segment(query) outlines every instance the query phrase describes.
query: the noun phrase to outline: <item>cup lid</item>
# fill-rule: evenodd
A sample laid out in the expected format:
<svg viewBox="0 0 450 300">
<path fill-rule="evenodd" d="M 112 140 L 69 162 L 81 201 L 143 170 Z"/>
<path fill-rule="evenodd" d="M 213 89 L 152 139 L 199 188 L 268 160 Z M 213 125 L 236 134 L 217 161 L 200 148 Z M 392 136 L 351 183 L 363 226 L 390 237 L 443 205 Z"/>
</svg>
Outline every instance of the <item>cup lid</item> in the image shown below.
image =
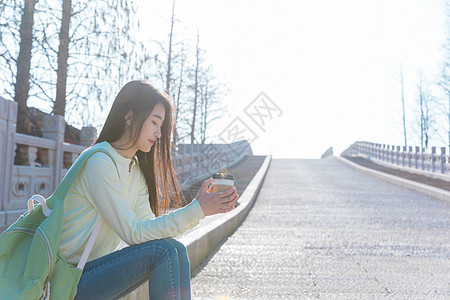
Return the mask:
<svg viewBox="0 0 450 300">
<path fill-rule="evenodd" d="M 232 180 L 234 181 L 235 179 L 233 175 L 231 174 L 216 173 L 212 175 L 212 178 L 215 179 L 225 179 Z"/>
</svg>

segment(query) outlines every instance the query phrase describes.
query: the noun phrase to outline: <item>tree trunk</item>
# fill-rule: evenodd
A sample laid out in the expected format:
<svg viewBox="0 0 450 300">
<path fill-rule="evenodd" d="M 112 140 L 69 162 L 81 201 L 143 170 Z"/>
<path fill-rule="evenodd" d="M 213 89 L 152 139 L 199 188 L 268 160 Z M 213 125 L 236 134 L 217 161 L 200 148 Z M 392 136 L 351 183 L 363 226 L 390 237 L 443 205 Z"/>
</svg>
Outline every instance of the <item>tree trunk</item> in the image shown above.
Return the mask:
<svg viewBox="0 0 450 300">
<path fill-rule="evenodd" d="M 400 73 L 401 79 L 400 77 L 401 83 L 401 93 L 402 101 L 403 119 L 403 126 L 404 142 L 404 146 L 407 147 L 407 141 L 406 124 L 405 107 L 404 90 L 404 86 L 403 75 L 402 66 L 400 66 Z"/>
<path fill-rule="evenodd" d="M 420 109 L 420 130 L 421 130 L 420 134 L 420 138 L 422 151 L 424 150 L 424 139 L 425 123 L 425 119 L 423 105 L 423 98 L 421 90 L 420 91 L 419 97 Z"/>
<path fill-rule="evenodd" d="M 448 118 L 448 148 L 449 152 L 447 153 L 450 153 L 450 77 L 449 79 L 446 75 L 443 80 L 441 86 L 442 86 L 447 96 L 448 100 L 447 114 Z"/>
<path fill-rule="evenodd" d="M 200 144 L 204 145 L 204 133 L 203 128 L 205 113 L 204 114 L 205 101 L 205 97 L 204 89 L 205 87 L 202 83 L 200 86 Z"/>
<path fill-rule="evenodd" d="M 191 135 L 190 133 L 191 139 L 191 144 L 194 144 L 195 138 L 195 131 L 196 115 L 197 111 L 198 91 L 198 79 L 200 54 L 199 51 L 199 35 L 197 32 L 196 58 L 195 81 L 194 86 L 194 100 L 193 115 L 191 127 Z"/>
<path fill-rule="evenodd" d="M 175 115 L 176 123 L 174 127 L 173 140 L 173 145 L 176 145 L 178 142 L 178 129 L 177 131 L 178 118 L 180 114 L 180 107 L 181 95 L 182 87 L 184 83 L 183 81 L 184 75 L 184 65 L 185 61 L 184 50 L 184 46 L 182 49 L 182 56 L 180 69 L 178 89 L 176 98 L 174 99 L 175 103 Z"/>
<path fill-rule="evenodd" d="M 201 134 L 201 144 L 205 144 L 206 140 L 207 119 L 208 115 L 208 100 L 209 102 L 208 87 L 209 83 L 208 78 L 205 78 L 205 81 L 204 92 L 202 96 L 202 115 Z"/>
<path fill-rule="evenodd" d="M 36 0 L 26 0 L 22 17 L 20 28 L 20 48 L 17 60 L 17 69 L 14 100 L 18 103 L 19 111 L 18 109 L 17 132 L 24 133 L 28 133 L 27 120 L 33 120 L 30 112 L 27 106 L 27 102 L 30 88 L 30 76 L 31 54 L 33 38 L 34 13 L 35 9 Z M 36 131 L 40 132 L 39 124 L 34 124 L 37 125 Z"/>
<path fill-rule="evenodd" d="M 71 16 L 71 0 L 63 0 L 62 9 L 62 18 L 60 32 L 59 36 L 60 42 L 58 54 L 57 86 L 56 93 L 56 97 L 53 109 L 53 113 L 56 115 L 60 115 L 64 117 L 65 113 L 66 101 L 66 85 L 67 81 L 68 61 L 69 52 L 68 48 L 70 40 L 69 33 L 70 22 Z"/>
<path fill-rule="evenodd" d="M 173 36 L 174 20 L 175 0 L 173 0 L 172 15 L 171 21 L 171 25 L 169 38 L 169 42 L 168 61 L 167 65 L 166 84 L 166 92 L 169 96 L 170 94 L 170 89 L 171 75 L 171 71 L 172 51 L 172 42 Z"/>
<path fill-rule="evenodd" d="M 449 99 L 448 114 L 448 140 L 449 152 L 448 152 L 450 155 L 450 94 L 447 90 L 448 101 Z"/>
</svg>

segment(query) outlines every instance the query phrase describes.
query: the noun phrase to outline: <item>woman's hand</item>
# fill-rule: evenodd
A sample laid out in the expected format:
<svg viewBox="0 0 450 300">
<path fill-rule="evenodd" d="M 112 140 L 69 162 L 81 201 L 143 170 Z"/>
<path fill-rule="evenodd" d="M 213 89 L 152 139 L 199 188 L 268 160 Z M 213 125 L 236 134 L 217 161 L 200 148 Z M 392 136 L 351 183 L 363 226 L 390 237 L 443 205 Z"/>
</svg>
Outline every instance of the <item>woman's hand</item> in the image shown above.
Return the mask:
<svg viewBox="0 0 450 300">
<path fill-rule="evenodd" d="M 234 204 L 238 197 L 240 196 L 236 194 L 236 188 L 234 187 L 222 192 L 216 192 L 212 193 L 210 183 L 212 182 L 212 178 L 204 181 L 201 187 L 198 192 L 196 197 L 205 215 L 205 216 L 228 212 L 234 209 Z"/>
</svg>

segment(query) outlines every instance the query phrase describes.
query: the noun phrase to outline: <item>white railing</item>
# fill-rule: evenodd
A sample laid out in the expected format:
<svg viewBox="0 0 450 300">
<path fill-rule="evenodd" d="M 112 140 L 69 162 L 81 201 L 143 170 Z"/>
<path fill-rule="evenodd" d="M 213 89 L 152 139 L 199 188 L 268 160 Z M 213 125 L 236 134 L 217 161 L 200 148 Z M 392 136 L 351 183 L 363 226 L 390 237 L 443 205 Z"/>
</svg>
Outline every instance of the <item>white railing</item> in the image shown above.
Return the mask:
<svg viewBox="0 0 450 300">
<path fill-rule="evenodd" d="M 81 145 L 75 145 L 64 142 L 64 134 L 65 124 L 62 116 L 44 116 L 43 138 L 16 133 L 17 103 L 0 98 L 0 228 L 11 223 L 23 212 L 27 201 L 33 194 L 38 193 L 48 197 L 60 182 L 67 171 L 81 152 L 94 142 L 96 135 L 96 128 L 84 127 L 81 131 Z M 180 150 L 173 155 L 174 165 L 183 188 L 221 169 L 228 168 L 235 164 L 246 155 L 252 155 L 251 147 L 247 141 L 242 141 L 231 144 L 180 145 Z M 15 158 L 21 161 L 20 165 L 14 165 Z"/>
<path fill-rule="evenodd" d="M 418 171 L 437 174 L 442 174 L 446 176 L 450 176 L 450 155 L 446 153 L 446 147 L 440 147 L 440 153 L 437 153 L 437 147 L 431 147 L 431 152 L 426 152 L 418 146 L 414 147 L 410 146 L 407 147 L 372 143 L 368 142 L 360 141 L 354 143 L 346 150 L 341 155 L 360 156 L 378 162 L 402 168 L 413 171 Z"/>
<path fill-rule="evenodd" d="M 175 153 L 173 158 L 175 167 L 178 174 L 181 179 L 182 186 L 187 186 L 205 177 L 223 169 L 227 169 L 236 164 L 243 158 L 248 155 L 252 155 L 252 151 L 250 145 L 247 141 L 243 140 L 230 144 L 182 144 L 178 146 L 178 149 Z"/>
</svg>

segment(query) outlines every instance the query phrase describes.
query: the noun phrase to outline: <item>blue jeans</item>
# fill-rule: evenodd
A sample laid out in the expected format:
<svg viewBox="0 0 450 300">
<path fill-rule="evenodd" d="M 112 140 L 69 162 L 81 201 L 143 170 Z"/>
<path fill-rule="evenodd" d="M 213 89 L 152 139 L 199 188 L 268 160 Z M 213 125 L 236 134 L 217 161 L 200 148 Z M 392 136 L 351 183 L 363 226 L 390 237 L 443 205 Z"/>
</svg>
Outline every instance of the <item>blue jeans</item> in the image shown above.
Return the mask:
<svg viewBox="0 0 450 300">
<path fill-rule="evenodd" d="M 149 281 L 149 295 L 151 300 L 166 299 L 191 299 L 190 282 L 190 267 L 186 247 L 181 243 L 173 239 L 161 239 L 127 247 L 109 254 L 87 263 L 84 269 L 82 276 L 78 285 L 78 291 L 75 299 L 116 299 L 124 296 L 131 292 L 146 281 Z"/>
</svg>

